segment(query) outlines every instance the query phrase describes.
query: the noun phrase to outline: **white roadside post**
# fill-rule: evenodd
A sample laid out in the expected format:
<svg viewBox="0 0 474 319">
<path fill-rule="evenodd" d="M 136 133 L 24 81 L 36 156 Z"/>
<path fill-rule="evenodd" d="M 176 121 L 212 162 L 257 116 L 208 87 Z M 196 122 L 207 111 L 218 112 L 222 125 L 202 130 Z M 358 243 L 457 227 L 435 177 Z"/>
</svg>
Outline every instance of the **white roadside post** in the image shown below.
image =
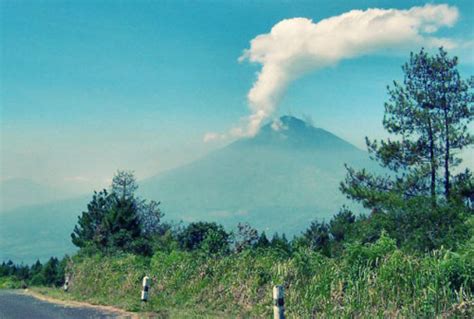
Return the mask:
<svg viewBox="0 0 474 319">
<path fill-rule="evenodd" d="M 283 287 L 278 285 L 279 286 L 274 286 L 273 291 L 273 301 L 274 319 L 283 319 L 285 318 L 284 313 L 284 291 Z"/>
<path fill-rule="evenodd" d="M 65 280 L 63 287 L 64 291 L 67 292 L 69 287 L 69 279 L 70 281 L 69 275 L 66 275 Z"/>
<path fill-rule="evenodd" d="M 142 282 L 141 300 L 141 301 L 146 302 L 148 301 L 148 293 L 150 285 L 150 279 L 148 276 L 144 276 Z"/>
</svg>

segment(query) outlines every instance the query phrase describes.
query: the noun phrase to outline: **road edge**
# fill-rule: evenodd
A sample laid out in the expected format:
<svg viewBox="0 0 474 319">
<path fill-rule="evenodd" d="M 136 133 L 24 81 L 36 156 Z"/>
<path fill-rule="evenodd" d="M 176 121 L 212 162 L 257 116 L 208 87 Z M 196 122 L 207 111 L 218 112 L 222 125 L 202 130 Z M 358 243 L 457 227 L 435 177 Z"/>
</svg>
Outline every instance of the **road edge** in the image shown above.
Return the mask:
<svg viewBox="0 0 474 319">
<path fill-rule="evenodd" d="M 115 314 L 119 316 L 119 318 L 124 318 L 137 319 L 144 318 L 139 316 L 139 314 L 126 311 L 122 309 L 111 306 L 101 305 L 96 305 L 81 301 L 69 300 L 63 300 L 44 295 L 38 292 L 27 289 L 23 289 L 20 293 L 31 296 L 42 301 L 53 303 L 61 305 L 68 307 L 82 307 L 94 309 L 99 310 L 104 310 Z"/>
</svg>

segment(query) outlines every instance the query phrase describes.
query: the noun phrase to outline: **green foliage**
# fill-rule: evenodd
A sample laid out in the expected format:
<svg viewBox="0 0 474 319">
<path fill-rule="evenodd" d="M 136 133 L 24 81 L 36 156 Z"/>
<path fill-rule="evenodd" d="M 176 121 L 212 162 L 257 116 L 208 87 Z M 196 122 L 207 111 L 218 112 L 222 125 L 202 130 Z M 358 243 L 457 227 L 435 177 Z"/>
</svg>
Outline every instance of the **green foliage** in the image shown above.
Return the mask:
<svg viewBox="0 0 474 319">
<path fill-rule="evenodd" d="M 21 264 L 19 265 L 14 264 L 12 261 L 4 262 L 0 265 L 0 282 L 3 282 L 3 288 L 25 288 L 29 285 L 40 286 L 59 286 L 63 284 L 66 264 L 70 258 L 67 255 L 61 260 L 59 260 L 55 257 L 51 257 L 43 266 L 39 260 L 38 260 L 31 266 Z"/>
<path fill-rule="evenodd" d="M 460 179 L 453 175 L 453 168 L 462 161 L 455 151 L 465 148 L 473 143 L 473 139 L 468 130 L 468 125 L 474 117 L 474 96 L 472 92 L 474 81 L 462 80 L 457 69 L 457 58 L 449 58 L 446 51 L 441 48 L 436 56 L 432 56 L 422 49 L 419 53 L 410 55 L 410 61 L 403 66 L 404 76 L 403 84 L 394 82 L 393 87 L 388 88 L 389 100 L 385 105 L 385 113 L 383 123 L 385 130 L 397 138 L 378 141 L 367 140 L 368 150 L 382 166 L 392 171 L 392 175 L 378 176 L 363 170 L 359 171 L 349 168 L 346 179 L 341 185 L 341 189 L 348 197 L 361 202 L 366 207 L 381 210 L 389 210 L 411 197 L 429 197 L 431 202 L 435 206 L 442 188 L 446 201 L 458 195 L 452 192 L 453 180 Z M 443 178 L 439 178 L 440 170 L 443 170 Z"/>
<path fill-rule="evenodd" d="M 79 218 L 78 223 L 75 227 L 71 235 L 73 243 L 79 247 L 91 252 L 100 251 L 104 252 L 125 251 L 145 254 L 150 252 L 147 241 L 143 241 L 141 237 L 142 230 L 137 202 L 133 197 L 118 197 L 115 193 L 109 194 L 105 190 L 99 193 L 95 193 L 91 201 L 88 206 L 88 211 L 83 213 Z"/>
<path fill-rule="evenodd" d="M 405 253 L 397 248 L 395 240 L 383 232 L 378 240 L 370 244 L 353 243 L 348 245 L 343 255 L 337 258 L 329 258 L 308 248 L 301 247 L 293 252 L 290 257 L 275 253 L 273 249 L 245 250 L 241 252 L 203 259 L 199 250 L 189 252 L 185 251 L 158 252 L 150 259 L 132 255 L 109 257 L 86 258 L 74 261 L 71 273 L 74 279 L 69 292 L 78 299 L 117 305 L 130 310 L 137 310 L 141 307 L 137 293 L 141 288 L 141 277 L 146 274 L 152 278 L 150 300 L 143 310 L 165 315 L 173 314 L 176 309 L 194 309 L 193 317 L 269 317 L 272 312 L 271 288 L 276 284 L 283 284 L 285 288 L 285 304 L 288 317 L 298 318 L 329 317 L 455 317 L 472 315 L 473 291 L 473 266 L 472 249 L 453 253 L 444 249 L 416 256 Z"/>
<path fill-rule="evenodd" d="M 64 272 L 60 270 L 58 258 L 52 257 L 45 264 L 42 270 L 41 274 L 44 279 L 44 284 L 50 286 L 54 285 L 59 286 L 62 284 L 64 277 Z"/>
<path fill-rule="evenodd" d="M 354 240 L 365 242 L 372 242 L 378 238 L 382 230 L 386 230 L 396 241 L 399 246 L 409 250 L 423 252 L 442 248 L 455 248 L 469 237 L 465 221 L 472 213 L 472 205 L 474 180 L 469 170 L 453 176 L 453 169 L 462 161 L 456 151 L 472 144 L 473 140 L 467 128 L 474 115 L 473 107 L 474 97 L 472 90 L 474 82 L 462 80 L 457 70 L 457 58 L 450 58 L 442 48 L 433 57 L 423 50 L 416 54 L 411 54 L 409 62 L 403 66 L 404 80 L 402 84 L 394 82 L 393 87 L 388 88 L 389 100 L 385 105 L 384 128 L 396 138 L 378 141 L 367 140 L 368 150 L 381 165 L 390 171 L 385 176 L 347 167 L 347 175 L 340 188 L 347 197 L 359 202 L 372 211 L 368 218 L 362 218 L 346 230 L 336 233 Z"/>
<path fill-rule="evenodd" d="M 129 199 L 133 197 L 135 193 L 138 188 L 138 184 L 136 183 L 136 179 L 133 172 L 124 170 L 118 170 L 115 174 L 112 180 L 111 188 L 111 192 L 115 194 L 122 199 Z"/>
<path fill-rule="evenodd" d="M 104 253 L 129 252 L 145 255 L 152 255 L 153 239 L 163 236 L 170 227 L 160 222 L 163 214 L 159 208 L 159 202 L 143 200 L 134 196 L 137 186 L 133 173 L 126 171 L 118 171 L 113 180 L 110 193 L 105 190 L 99 193 L 95 192 L 91 201 L 87 206 L 88 210 L 80 216 L 71 236 L 73 244 L 81 248 L 81 253 L 90 255 L 100 252 Z"/>
<path fill-rule="evenodd" d="M 271 250 L 275 253 L 277 253 L 282 256 L 288 256 L 291 254 L 292 250 L 291 244 L 288 241 L 285 234 L 281 235 L 281 236 L 277 233 L 275 233 L 272 238 L 270 242 L 270 246 Z"/>
<path fill-rule="evenodd" d="M 328 257 L 330 254 L 330 247 L 329 249 L 330 242 L 330 238 L 329 227 L 327 223 L 323 222 L 313 221 L 307 230 L 303 234 L 301 239 L 301 243 L 312 250 L 320 252 Z"/>
<path fill-rule="evenodd" d="M 256 229 L 251 227 L 249 223 L 238 223 L 237 230 L 235 234 L 233 234 L 234 248 L 236 252 L 240 252 L 247 249 L 254 247 L 257 243 L 260 238 Z"/>
<path fill-rule="evenodd" d="M 256 248 L 260 248 L 262 249 L 267 248 L 270 246 L 270 242 L 267 237 L 265 232 L 263 231 L 260 235 L 256 243 L 255 242 L 255 246 Z"/>
<path fill-rule="evenodd" d="M 110 208 L 112 200 L 111 195 L 105 190 L 98 193 L 94 192 L 91 202 L 87 206 L 87 211 L 82 213 L 82 215 L 78 218 L 78 222 L 71 235 L 73 244 L 81 248 L 86 247 L 99 247 L 106 246 L 107 242 L 107 233 L 104 226 L 103 226 L 105 218 Z"/>
<path fill-rule="evenodd" d="M 215 223 L 203 222 L 197 222 L 195 223 L 191 223 L 178 233 L 177 238 L 180 248 L 184 250 L 191 251 L 200 249 L 204 252 L 212 254 L 221 253 L 226 253 L 229 249 L 229 236 L 221 225 Z"/>
<path fill-rule="evenodd" d="M 141 234 L 141 230 L 136 202 L 131 198 L 119 198 L 115 196 L 111 196 L 112 201 L 109 209 L 104 217 L 102 225 L 104 228 L 107 235 L 107 243 L 106 248 L 115 249 L 133 252 L 136 247 L 134 241 L 138 239 Z"/>
<path fill-rule="evenodd" d="M 343 241 L 346 235 L 346 234 L 350 232 L 351 225 L 355 222 L 356 217 L 350 210 L 345 207 L 343 207 L 331 220 L 329 224 L 329 231 L 333 238 L 336 242 Z"/>
<path fill-rule="evenodd" d="M 396 241 L 388 236 L 383 230 L 380 237 L 375 243 L 369 244 L 363 244 L 358 242 L 352 243 L 348 243 L 344 252 L 345 257 L 345 261 L 352 267 L 356 269 L 362 266 L 363 267 L 368 266 L 372 267 L 376 266 L 379 261 L 390 253 L 397 250 Z"/>
</svg>

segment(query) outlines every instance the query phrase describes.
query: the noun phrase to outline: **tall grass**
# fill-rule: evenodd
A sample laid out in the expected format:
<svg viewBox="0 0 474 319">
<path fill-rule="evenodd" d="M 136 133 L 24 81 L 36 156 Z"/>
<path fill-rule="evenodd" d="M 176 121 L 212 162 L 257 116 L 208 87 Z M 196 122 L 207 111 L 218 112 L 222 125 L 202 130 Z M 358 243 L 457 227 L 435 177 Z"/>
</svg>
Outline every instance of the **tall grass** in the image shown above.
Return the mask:
<svg viewBox="0 0 474 319">
<path fill-rule="evenodd" d="M 210 257 L 197 253 L 174 251 L 168 253 L 158 252 L 151 259 L 129 255 L 106 257 L 75 258 L 69 270 L 73 275 L 71 286 L 71 294 L 79 299 L 120 306 L 128 310 L 140 310 L 154 311 L 165 316 L 172 315 L 174 309 L 187 309 L 189 317 L 270 317 L 272 309 L 271 289 L 274 284 L 283 284 L 285 288 L 286 314 L 290 318 L 335 317 L 413 317 L 422 318 L 445 317 L 474 317 L 474 255 L 473 244 L 458 253 L 442 250 L 418 256 L 406 254 L 396 248 L 394 241 L 383 235 L 380 240 L 371 245 L 352 244 L 346 247 L 345 254 L 339 258 L 328 258 L 308 250 L 297 251 L 290 257 L 276 250 L 252 250 L 226 256 Z M 149 302 L 144 309 L 139 300 L 142 278 L 147 273 L 153 280 Z"/>
</svg>

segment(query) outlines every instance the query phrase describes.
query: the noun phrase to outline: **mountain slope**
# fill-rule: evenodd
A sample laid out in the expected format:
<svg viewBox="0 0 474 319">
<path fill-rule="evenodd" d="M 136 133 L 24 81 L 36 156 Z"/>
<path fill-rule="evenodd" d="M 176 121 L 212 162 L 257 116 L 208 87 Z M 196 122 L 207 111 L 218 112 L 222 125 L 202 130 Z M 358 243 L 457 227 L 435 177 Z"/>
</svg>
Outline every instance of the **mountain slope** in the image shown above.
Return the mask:
<svg viewBox="0 0 474 319">
<path fill-rule="evenodd" d="M 139 192 L 144 198 L 160 200 L 167 220 L 193 221 L 198 220 L 216 221 L 232 228 L 239 222 L 248 221 L 253 226 L 268 233 L 283 232 L 290 236 L 304 230 L 314 218 L 329 219 L 346 200 L 337 188 L 345 175 L 344 163 L 359 167 L 373 168 L 374 164 L 368 160 L 368 154 L 327 131 L 311 126 L 295 117 L 281 117 L 278 131 L 269 123 L 253 138 L 241 139 L 192 163 L 158 175 L 141 182 Z M 52 203 L 19 208 L 0 213 L 0 259 L 12 258 L 17 261 L 33 262 L 35 258 L 46 258 L 52 255 L 60 256 L 73 250 L 70 240 L 70 235 L 78 216 L 85 208 L 90 196 Z"/>
<path fill-rule="evenodd" d="M 373 166 L 366 153 L 325 130 L 316 128 L 296 118 L 287 116 L 280 119 L 281 129 L 275 130 L 270 123 L 263 127 L 257 136 L 253 138 L 238 140 L 230 145 L 186 166 L 158 175 L 142 182 L 140 191 L 144 197 L 162 200 L 164 210 L 168 218 L 187 221 L 200 220 L 214 220 L 233 227 L 238 221 L 247 221 L 261 230 L 284 232 L 288 234 L 293 234 L 301 230 L 314 218 L 329 218 L 341 205 L 345 200 L 338 187 L 345 174 L 344 162 L 360 168 Z"/>
<path fill-rule="evenodd" d="M 64 199 L 71 196 L 71 194 L 62 190 L 55 189 L 35 182 L 28 179 L 17 178 L 13 179 L 10 179 L 0 182 L 0 211 L 10 210 L 19 207 L 45 203 Z"/>
<path fill-rule="evenodd" d="M 77 217 L 86 207 L 89 196 L 39 205 L 21 207 L 0 213 L 0 261 L 11 259 L 17 262 L 33 263 L 38 258 L 44 261 L 53 256 L 61 257 L 67 253 L 71 253 L 74 249 L 70 237 L 72 230 L 77 221 Z"/>
</svg>

